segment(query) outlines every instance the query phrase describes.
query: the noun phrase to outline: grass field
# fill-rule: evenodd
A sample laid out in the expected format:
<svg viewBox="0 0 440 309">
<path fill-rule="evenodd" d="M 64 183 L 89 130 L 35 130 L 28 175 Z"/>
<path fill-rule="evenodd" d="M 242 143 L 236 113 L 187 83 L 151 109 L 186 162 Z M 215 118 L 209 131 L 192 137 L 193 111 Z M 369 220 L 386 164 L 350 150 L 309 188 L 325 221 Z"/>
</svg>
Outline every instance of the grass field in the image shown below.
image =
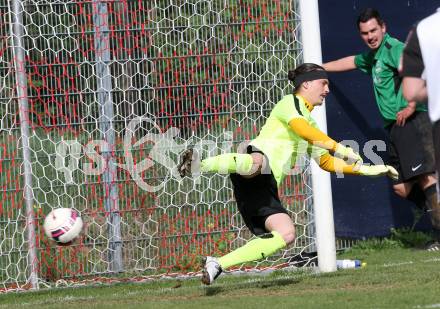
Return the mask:
<svg viewBox="0 0 440 309">
<path fill-rule="evenodd" d="M 309 271 L 275 272 L 268 275 L 252 276 L 223 276 L 211 287 L 202 286 L 197 278 L 189 280 L 164 280 L 146 283 L 117 284 L 110 286 L 101 286 L 57 289 L 35 292 L 13 293 L 0 295 L 0 308 L 36 308 L 40 309 L 53 308 L 168 308 L 332 308 L 440 308 L 440 253 L 432 253 L 415 249 L 395 240 L 385 239 L 362 242 L 352 249 L 339 255 L 338 258 L 356 258 L 366 262 L 367 266 L 361 269 L 348 269 L 326 274 L 317 274 Z"/>
</svg>

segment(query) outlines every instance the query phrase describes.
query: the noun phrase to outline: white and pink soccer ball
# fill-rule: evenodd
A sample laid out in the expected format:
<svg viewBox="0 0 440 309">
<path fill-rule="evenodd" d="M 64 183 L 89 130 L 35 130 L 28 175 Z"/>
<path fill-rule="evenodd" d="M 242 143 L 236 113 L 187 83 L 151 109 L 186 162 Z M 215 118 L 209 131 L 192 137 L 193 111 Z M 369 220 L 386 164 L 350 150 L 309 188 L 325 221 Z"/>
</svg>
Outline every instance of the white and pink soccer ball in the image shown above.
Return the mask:
<svg viewBox="0 0 440 309">
<path fill-rule="evenodd" d="M 79 214 L 76 210 L 68 208 L 56 208 L 49 213 L 45 218 L 43 227 L 46 235 L 49 238 L 60 244 L 68 244 L 78 237 L 81 231 L 83 226 L 83 222 Z"/>
</svg>

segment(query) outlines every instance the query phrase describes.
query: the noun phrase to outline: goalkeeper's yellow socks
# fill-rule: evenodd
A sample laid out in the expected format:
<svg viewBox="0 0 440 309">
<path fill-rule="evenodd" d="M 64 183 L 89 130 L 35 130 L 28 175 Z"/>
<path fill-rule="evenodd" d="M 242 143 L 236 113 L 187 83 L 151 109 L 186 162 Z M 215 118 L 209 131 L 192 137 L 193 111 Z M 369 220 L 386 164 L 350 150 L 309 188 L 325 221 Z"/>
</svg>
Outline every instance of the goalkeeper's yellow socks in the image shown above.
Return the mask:
<svg viewBox="0 0 440 309">
<path fill-rule="evenodd" d="M 257 238 L 250 241 L 243 246 L 231 252 L 224 256 L 219 258 L 218 261 L 223 270 L 235 265 L 258 260 L 265 258 L 273 254 L 282 248 L 286 247 L 286 243 L 282 237 L 278 232 L 274 231 L 270 233 Z"/>
<path fill-rule="evenodd" d="M 213 172 L 223 174 L 236 173 L 244 175 L 249 175 L 252 169 L 253 163 L 252 156 L 249 154 L 227 153 L 223 154 L 202 160 L 200 166 L 201 172 Z"/>
</svg>

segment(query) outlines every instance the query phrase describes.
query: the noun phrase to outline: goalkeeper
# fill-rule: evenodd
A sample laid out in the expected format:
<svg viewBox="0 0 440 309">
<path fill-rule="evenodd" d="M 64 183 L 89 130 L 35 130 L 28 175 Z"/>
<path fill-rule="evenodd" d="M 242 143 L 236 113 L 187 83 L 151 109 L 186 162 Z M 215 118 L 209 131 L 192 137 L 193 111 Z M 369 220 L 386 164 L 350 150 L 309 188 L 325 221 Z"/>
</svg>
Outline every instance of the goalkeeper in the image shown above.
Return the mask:
<svg viewBox="0 0 440 309">
<path fill-rule="evenodd" d="M 383 165 L 368 166 L 362 164 L 362 158 L 350 148 L 338 143 L 319 130 L 315 121 L 310 115 L 313 108 L 322 104 L 329 91 L 329 83 L 326 72 L 321 66 L 310 63 L 304 63 L 289 73 L 288 77 L 295 87 L 295 93 L 286 96 L 276 104 L 258 136 L 250 142 L 246 153 L 226 153 L 199 161 L 191 148 L 183 153 L 178 168 L 181 177 L 190 176 L 192 172 L 198 169 L 202 172 L 229 173 L 238 207 L 246 225 L 256 237 L 243 246 L 222 257 L 218 258 L 208 256 L 204 260 L 202 283 L 209 285 L 219 276 L 222 271 L 232 266 L 265 258 L 294 242 L 295 238 L 295 227 L 285 208 L 281 204 L 278 194 L 278 186 L 294 165 L 296 160 L 307 151 L 317 162 L 321 168 L 327 171 L 355 175 L 376 176 L 387 175 L 395 179 L 399 176 L 394 167 Z"/>
</svg>

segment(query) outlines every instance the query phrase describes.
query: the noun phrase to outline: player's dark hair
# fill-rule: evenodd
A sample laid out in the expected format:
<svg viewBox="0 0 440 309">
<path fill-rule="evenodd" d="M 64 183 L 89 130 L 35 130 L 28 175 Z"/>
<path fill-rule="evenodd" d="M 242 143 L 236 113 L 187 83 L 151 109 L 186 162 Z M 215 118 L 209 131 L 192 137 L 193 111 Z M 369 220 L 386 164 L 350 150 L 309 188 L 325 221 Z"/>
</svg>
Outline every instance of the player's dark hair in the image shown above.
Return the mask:
<svg viewBox="0 0 440 309">
<path fill-rule="evenodd" d="M 357 22 L 357 26 L 359 30 L 360 28 L 360 24 L 361 22 L 364 23 L 372 19 L 376 19 L 376 20 L 380 26 L 383 26 L 384 22 L 380 15 L 380 14 L 376 9 L 372 8 L 367 8 L 363 10 L 362 10 L 358 17 Z"/>
<path fill-rule="evenodd" d="M 299 89 L 302 83 L 303 82 L 307 80 L 312 80 L 309 78 L 305 78 L 306 80 L 300 76 L 304 76 L 308 75 L 312 77 L 310 78 L 314 78 L 314 76 L 309 73 L 314 72 L 324 73 L 325 75 L 319 76 L 320 74 L 315 77 L 317 77 L 326 78 L 326 73 L 325 69 L 321 66 L 313 63 L 304 63 L 289 72 L 288 73 L 288 78 L 293 84 L 295 88 L 296 93 Z"/>
</svg>

